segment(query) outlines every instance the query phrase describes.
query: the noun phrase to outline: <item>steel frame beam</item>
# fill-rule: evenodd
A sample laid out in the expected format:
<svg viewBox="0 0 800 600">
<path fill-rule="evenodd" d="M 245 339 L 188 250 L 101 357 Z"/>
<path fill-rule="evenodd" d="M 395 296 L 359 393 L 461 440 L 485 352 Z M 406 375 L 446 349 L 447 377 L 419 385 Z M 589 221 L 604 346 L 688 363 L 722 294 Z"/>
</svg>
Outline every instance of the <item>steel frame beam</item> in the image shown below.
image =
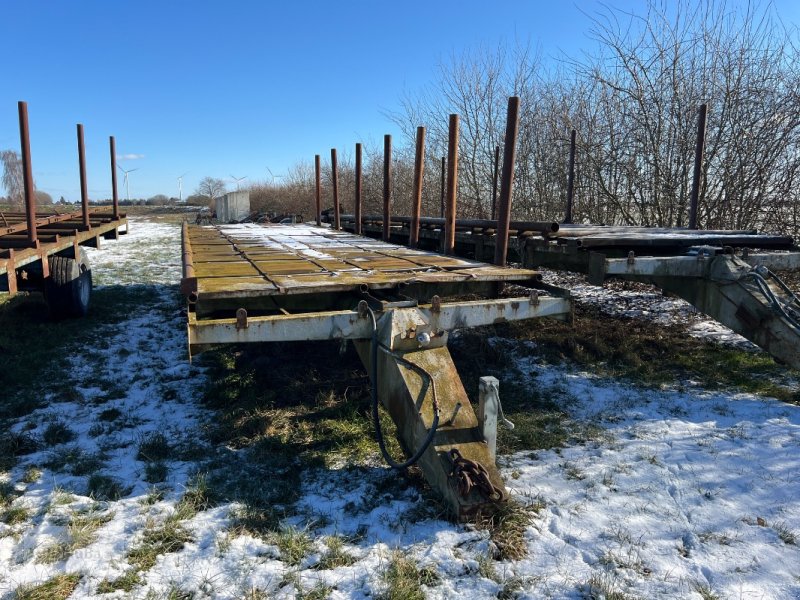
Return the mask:
<svg viewBox="0 0 800 600">
<path fill-rule="evenodd" d="M 190 354 L 195 354 L 213 346 L 223 344 L 346 339 L 369 339 L 372 334 L 369 320 L 355 310 L 312 312 L 299 314 L 249 317 L 241 308 L 238 318 L 210 319 L 197 319 L 193 312 L 189 312 L 188 331 Z M 457 328 L 466 328 L 524 319 L 547 317 L 568 319 L 571 313 L 571 305 L 569 299 L 540 296 L 535 293 L 529 297 L 493 300 L 466 301 L 441 304 L 438 311 L 435 307 L 438 302 L 435 297 L 431 305 L 413 308 L 428 322 L 435 323 L 437 330 L 448 332 Z"/>
</svg>

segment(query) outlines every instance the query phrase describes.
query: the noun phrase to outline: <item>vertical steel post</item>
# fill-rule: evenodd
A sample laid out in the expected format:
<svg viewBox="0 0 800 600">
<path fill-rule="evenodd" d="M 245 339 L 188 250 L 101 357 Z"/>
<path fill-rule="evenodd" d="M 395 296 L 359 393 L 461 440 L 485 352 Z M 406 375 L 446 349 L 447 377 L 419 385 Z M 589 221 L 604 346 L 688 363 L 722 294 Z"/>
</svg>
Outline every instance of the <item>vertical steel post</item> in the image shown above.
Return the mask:
<svg viewBox="0 0 800 600">
<path fill-rule="evenodd" d="M 457 184 L 459 119 L 458 114 L 450 114 L 449 121 L 448 152 L 447 187 L 447 196 L 445 204 L 444 247 L 444 254 L 454 255 Z"/>
<path fill-rule="evenodd" d="M 110 142 L 110 157 L 111 169 L 112 191 L 112 207 L 113 217 L 115 220 L 119 218 L 118 193 L 117 189 L 116 166 L 116 161 L 115 140 L 114 136 L 110 136 L 109 140 Z"/>
<path fill-rule="evenodd" d="M 315 206 L 316 222 L 317 226 L 321 226 L 321 164 L 320 155 L 315 155 Z"/>
<path fill-rule="evenodd" d="M 82 124 L 77 124 L 77 132 L 80 176 L 81 196 L 82 213 L 83 225 L 86 229 L 90 228 L 88 197 L 88 188 L 86 176 L 85 157 L 84 132 Z"/>
<path fill-rule="evenodd" d="M 362 197 L 362 143 L 356 143 L 355 170 L 355 191 L 354 214 L 354 232 L 357 236 L 361 234 Z"/>
<path fill-rule="evenodd" d="M 697 229 L 697 215 L 700 187 L 704 156 L 705 139 L 706 131 L 707 103 L 700 105 L 698 117 L 696 148 L 694 166 L 692 187 L 690 199 L 689 229 Z"/>
<path fill-rule="evenodd" d="M 334 221 L 333 225 L 334 229 L 339 230 L 340 228 L 340 204 L 339 199 L 338 176 L 337 154 L 336 149 L 331 149 L 331 172 L 333 193 L 334 211 Z"/>
<path fill-rule="evenodd" d="M 490 220 L 496 220 L 496 204 L 498 187 L 499 169 L 500 146 L 496 145 L 495 149 L 493 173 L 492 204 L 491 202 L 491 213 Z"/>
<path fill-rule="evenodd" d="M 575 159 L 576 147 L 576 130 L 572 128 L 570 139 L 569 165 L 568 170 L 567 196 L 565 214 L 563 223 L 567 224 L 571 224 L 573 221 L 572 211 L 573 213 L 574 189 Z"/>
<path fill-rule="evenodd" d="M 36 218 L 36 205 L 34 185 L 33 181 L 28 118 L 27 103 L 19 100 L 18 104 L 21 150 L 22 157 L 23 175 L 24 201 L 26 210 L 28 243 L 35 244 L 37 241 Z M 11 271 L 8 280 L 10 283 L 13 274 Z"/>
<path fill-rule="evenodd" d="M 511 202 L 513 187 L 514 167 L 519 119 L 519 113 L 520 97 L 514 96 L 509 98 L 508 104 L 506 130 L 504 146 L 504 153 L 499 201 L 498 224 L 495 246 L 495 264 L 504 267 L 506 263 L 511 212 Z"/>
<path fill-rule="evenodd" d="M 446 183 L 446 157 L 442 156 L 441 159 L 441 176 L 440 199 L 440 218 L 444 218 L 445 212 L 445 205 Z"/>
<path fill-rule="evenodd" d="M 418 246 L 421 209 L 422 192 L 423 186 L 424 160 L 425 126 L 419 126 L 417 130 L 414 167 L 412 209 L 409 237 L 409 247 L 414 248 Z"/>
<path fill-rule="evenodd" d="M 391 168 L 392 150 L 391 135 L 387 134 L 384 137 L 384 150 L 383 193 L 383 224 L 382 239 L 389 242 L 390 234 L 390 215 L 392 182 L 392 173 Z"/>
</svg>

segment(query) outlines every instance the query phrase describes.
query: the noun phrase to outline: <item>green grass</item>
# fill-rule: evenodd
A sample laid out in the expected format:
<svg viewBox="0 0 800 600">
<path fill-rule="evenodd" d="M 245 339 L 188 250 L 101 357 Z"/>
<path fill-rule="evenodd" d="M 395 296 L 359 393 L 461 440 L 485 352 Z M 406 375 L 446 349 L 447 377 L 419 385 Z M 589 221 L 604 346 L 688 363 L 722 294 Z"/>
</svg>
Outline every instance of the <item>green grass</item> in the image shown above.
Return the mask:
<svg viewBox="0 0 800 600">
<path fill-rule="evenodd" d="M 90 546 L 97 538 L 96 532 L 113 518 L 113 513 L 100 513 L 92 508 L 84 512 L 74 512 L 69 515 L 66 530 L 66 538 L 44 548 L 37 556 L 38 563 L 53 563 L 68 559 L 76 550 Z"/>
<path fill-rule="evenodd" d="M 97 332 L 100 327 L 123 322 L 131 311 L 143 305 L 156 303 L 159 291 L 149 286 L 112 286 L 93 289 L 92 303 L 88 317 L 54 322 L 50 320 L 45 302 L 40 294 L 20 294 L 12 298 L 0 293 L 0 352 L 4 357 L 4 367 L 0 372 L 0 389 L 4 389 L 4 402 L 0 403 L 0 420 L 23 416 L 42 406 L 47 392 L 53 394 L 56 400 L 76 400 L 81 398 L 61 370 L 65 356 L 82 353 L 104 341 Z"/>
<path fill-rule="evenodd" d="M 140 439 L 138 443 L 137 460 L 148 462 L 163 461 L 171 458 L 172 447 L 166 435 L 159 431 L 144 434 Z"/>
<path fill-rule="evenodd" d="M 387 589 L 377 597 L 381 600 L 424 600 L 426 596 L 422 587 L 427 575 L 422 572 L 414 561 L 398 550 L 393 552 L 390 558 L 389 564 L 383 576 L 384 580 L 387 584 Z M 430 572 L 426 578 L 431 579 Z"/>
<path fill-rule="evenodd" d="M 284 562 L 291 566 L 297 566 L 310 551 L 312 547 L 312 541 L 307 532 L 296 529 L 292 527 L 287 527 L 272 535 L 272 540 L 279 549 L 281 558 Z"/>
<path fill-rule="evenodd" d="M 24 585 L 17 588 L 12 597 L 15 600 L 66 600 L 74 591 L 81 579 L 81 575 L 77 574 L 62 574 L 54 577 L 39 585 Z"/>
<path fill-rule="evenodd" d="M 550 362 L 568 361 L 602 376 L 626 379 L 645 386 L 674 385 L 676 381 L 694 380 L 710 389 L 729 389 L 775 397 L 786 402 L 800 403 L 800 392 L 775 381 L 797 379 L 800 373 L 777 363 L 766 352 L 739 350 L 688 336 L 685 327 L 660 325 L 645 319 L 617 318 L 602 314 L 598 309 L 578 304 L 576 308 L 574 325 L 548 320 L 523 321 L 497 326 L 497 332 L 507 338 L 536 341 L 538 354 Z"/>
<path fill-rule="evenodd" d="M 183 549 L 184 545 L 193 540 L 192 536 L 185 530 L 176 519 L 168 519 L 163 523 L 157 526 L 154 522 L 146 525 L 143 537 L 139 543 L 126 554 L 126 561 L 138 571 L 146 571 L 152 568 L 155 564 L 159 555 L 177 552 Z"/>
<path fill-rule="evenodd" d="M 116 478 L 99 473 L 94 473 L 89 478 L 87 484 L 87 494 L 91 497 L 98 500 L 118 500 L 130 493 L 131 488 L 126 486 Z"/>
<path fill-rule="evenodd" d="M 323 555 L 316 567 L 318 570 L 327 570 L 345 566 L 349 566 L 355 563 L 356 559 L 350 554 L 345 551 L 344 546 L 344 541 L 341 537 L 335 536 L 331 536 L 326 539 L 327 550 Z"/>
<path fill-rule="evenodd" d="M 93 474 L 104 466 L 105 457 L 100 453 L 91 453 L 76 445 L 71 445 L 49 453 L 42 466 L 54 471 L 65 471 L 76 476 L 83 476 Z"/>
<path fill-rule="evenodd" d="M 22 523 L 26 521 L 30 518 L 30 511 L 24 507 L 10 507 L 0 514 L 0 521 L 8 525 L 14 525 Z"/>
<path fill-rule="evenodd" d="M 59 420 L 57 420 L 48 424 L 42 434 L 42 438 L 46 445 L 53 446 L 67 443 L 75 439 L 76 435 L 66 424 Z"/>
<path fill-rule="evenodd" d="M 135 570 L 128 570 L 125 574 L 118 578 L 113 580 L 105 579 L 98 584 L 97 593 L 102 594 L 108 594 L 120 590 L 127 592 L 131 592 L 135 587 L 141 583 L 141 579 L 138 572 Z"/>
</svg>

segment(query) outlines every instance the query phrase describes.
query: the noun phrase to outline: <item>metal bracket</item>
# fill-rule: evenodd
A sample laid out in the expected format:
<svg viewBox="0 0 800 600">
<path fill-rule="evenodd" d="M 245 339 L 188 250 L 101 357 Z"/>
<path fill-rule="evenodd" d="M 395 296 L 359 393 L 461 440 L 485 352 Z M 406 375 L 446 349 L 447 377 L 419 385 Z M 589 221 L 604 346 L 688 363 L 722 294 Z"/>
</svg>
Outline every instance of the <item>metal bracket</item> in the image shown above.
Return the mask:
<svg viewBox="0 0 800 600">
<path fill-rule="evenodd" d="M 236 327 L 237 331 L 248 328 L 248 315 L 246 309 L 242 308 L 238 308 L 236 312 Z"/>
</svg>

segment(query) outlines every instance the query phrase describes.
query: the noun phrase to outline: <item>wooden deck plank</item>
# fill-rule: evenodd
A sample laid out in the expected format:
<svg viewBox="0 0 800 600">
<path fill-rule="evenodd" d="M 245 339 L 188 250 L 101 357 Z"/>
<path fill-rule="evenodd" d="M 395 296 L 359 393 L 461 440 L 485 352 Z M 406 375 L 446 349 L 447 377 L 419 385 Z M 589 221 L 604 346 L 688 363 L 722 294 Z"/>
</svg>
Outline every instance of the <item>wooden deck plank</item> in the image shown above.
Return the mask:
<svg viewBox="0 0 800 600">
<path fill-rule="evenodd" d="M 365 285 L 374 289 L 388 288 L 401 284 L 425 283 L 433 285 L 465 282 L 528 281 L 538 276 L 536 271 L 497 267 L 474 261 L 408 248 L 339 231 L 305 225 L 237 224 L 216 226 L 188 226 L 189 238 L 197 282 L 198 301 L 247 296 L 254 298 L 262 296 L 324 293 L 351 292 Z"/>
</svg>

